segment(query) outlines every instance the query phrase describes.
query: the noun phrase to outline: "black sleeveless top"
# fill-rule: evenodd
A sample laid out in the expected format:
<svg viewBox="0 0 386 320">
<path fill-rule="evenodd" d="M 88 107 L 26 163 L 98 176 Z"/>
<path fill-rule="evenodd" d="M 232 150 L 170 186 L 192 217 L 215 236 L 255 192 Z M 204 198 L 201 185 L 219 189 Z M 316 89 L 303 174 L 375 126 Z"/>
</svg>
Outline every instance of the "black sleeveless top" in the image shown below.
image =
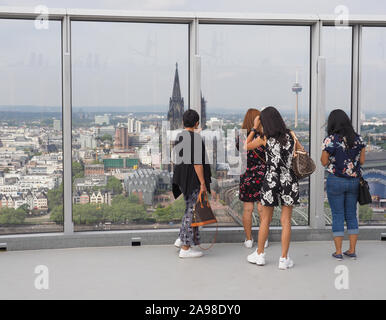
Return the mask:
<svg viewBox="0 0 386 320">
<path fill-rule="evenodd" d="M 174 168 L 173 179 L 173 194 L 176 199 L 182 194 L 187 195 L 200 188 L 200 182 L 193 165 L 203 165 L 204 169 L 204 177 L 207 190 L 210 194 L 211 171 L 208 157 L 206 153 L 204 141 L 200 135 L 196 133 L 185 130 L 178 135 L 176 140 L 177 142 L 174 148 L 177 158 Z"/>
</svg>

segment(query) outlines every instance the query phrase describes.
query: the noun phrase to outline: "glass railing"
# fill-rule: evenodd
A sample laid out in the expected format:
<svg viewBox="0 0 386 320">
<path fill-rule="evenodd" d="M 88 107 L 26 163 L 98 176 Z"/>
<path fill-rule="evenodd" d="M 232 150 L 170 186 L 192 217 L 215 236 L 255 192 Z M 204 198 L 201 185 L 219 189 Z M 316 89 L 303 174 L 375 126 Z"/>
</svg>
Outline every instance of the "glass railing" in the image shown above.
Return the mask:
<svg viewBox="0 0 386 320">
<path fill-rule="evenodd" d="M 191 107 L 195 88 L 192 65 L 193 54 L 199 55 L 201 60 L 200 102 L 203 132 L 212 162 L 212 206 L 221 227 L 242 225 L 243 204 L 239 199 L 239 176 L 233 173 L 227 160 L 229 135 L 240 129 L 246 111 L 250 108 L 261 109 L 272 104 L 281 112 L 289 128 L 294 130 L 308 151 L 313 142 L 311 132 L 312 31 L 311 23 L 284 25 L 200 23 L 197 28 L 197 51 L 192 50 L 192 25 L 188 22 L 110 22 L 102 21 L 71 21 L 72 146 L 72 218 L 76 231 L 90 231 L 175 228 L 179 226 L 185 205 L 183 199 L 174 200 L 171 189 L 173 167 L 168 159 L 174 131 L 182 128 L 181 114 Z M 34 20 L 0 19 L 0 38 L 2 45 L 0 62 L 0 234 L 8 234 L 63 231 L 64 216 L 63 166 L 62 91 L 62 22 L 49 20 L 48 28 L 37 28 Z M 364 169 L 365 178 L 369 181 L 374 204 L 358 208 L 362 225 L 385 224 L 386 116 L 382 104 L 385 99 L 382 85 L 386 72 L 386 27 L 363 27 L 361 39 L 361 102 L 361 133 L 367 144 L 367 159 Z M 353 28 L 341 29 L 323 25 L 320 54 L 326 57 L 326 113 L 338 107 L 352 115 L 352 76 Z M 300 181 L 300 205 L 294 209 L 292 220 L 294 226 L 310 225 L 310 210 L 313 191 L 309 179 Z M 331 225 L 331 213 L 325 196 L 325 223 Z M 272 225 L 280 225 L 280 215 L 278 209 L 274 215 Z M 253 225 L 258 226 L 258 217 L 255 211 Z"/>
<path fill-rule="evenodd" d="M 359 218 L 362 225 L 376 224 L 386 224 L 386 110 L 384 106 L 386 95 L 383 84 L 386 79 L 386 28 L 368 27 L 363 29 L 362 34 L 363 43 L 362 72 L 362 94 L 361 98 L 362 110 L 360 117 L 361 130 L 361 134 L 367 145 L 366 152 L 366 161 L 363 174 L 369 184 L 373 202 L 371 205 L 363 206 L 359 207 Z"/>
<path fill-rule="evenodd" d="M 33 20 L 22 20 L 0 19 L 0 38 L 2 45 L 0 57 L 0 234 L 8 234 L 63 231 L 63 154 L 61 89 L 61 23 L 57 21 L 49 21 L 49 28 L 43 30 L 36 28 Z"/>
</svg>

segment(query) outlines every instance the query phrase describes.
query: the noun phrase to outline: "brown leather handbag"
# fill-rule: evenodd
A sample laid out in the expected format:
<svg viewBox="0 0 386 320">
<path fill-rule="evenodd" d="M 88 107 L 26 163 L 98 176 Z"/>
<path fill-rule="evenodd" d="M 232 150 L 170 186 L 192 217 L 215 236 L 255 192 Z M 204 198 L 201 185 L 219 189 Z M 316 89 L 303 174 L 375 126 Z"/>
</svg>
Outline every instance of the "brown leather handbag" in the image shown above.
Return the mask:
<svg viewBox="0 0 386 320">
<path fill-rule="evenodd" d="M 197 227 L 215 223 L 217 224 L 216 228 L 216 232 L 213 240 L 210 246 L 206 248 L 199 246 L 202 250 L 208 250 L 213 247 L 216 241 L 217 236 L 218 232 L 218 227 L 217 220 L 210 206 L 208 198 L 207 193 L 203 193 L 200 191 L 195 207 L 193 209 L 193 217 L 191 225 L 193 227 Z"/>
<path fill-rule="evenodd" d="M 294 150 L 292 164 L 292 169 L 297 177 L 299 178 L 297 179 L 302 179 L 307 177 L 311 175 L 316 169 L 316 167 L 315 163 L 306 151 L 302 150 L 296 150 L 296 145 L 297 147 L 298 140 L 296 136 L 292 131 L 291 134 L 295 142 L 294 146 Z"/>
<path fill-rule="evenodd" d="M 204 193 L 200 192 L 196 203 L 194 208 L 193 209 L 193 220 L 191 224 L 192 227 L 197 227 L 209 224 L 216 223 L 217 223 L 217 220 L 212 210 L 209 202 L 208 199 L 207 193 Z"/>
</svg>

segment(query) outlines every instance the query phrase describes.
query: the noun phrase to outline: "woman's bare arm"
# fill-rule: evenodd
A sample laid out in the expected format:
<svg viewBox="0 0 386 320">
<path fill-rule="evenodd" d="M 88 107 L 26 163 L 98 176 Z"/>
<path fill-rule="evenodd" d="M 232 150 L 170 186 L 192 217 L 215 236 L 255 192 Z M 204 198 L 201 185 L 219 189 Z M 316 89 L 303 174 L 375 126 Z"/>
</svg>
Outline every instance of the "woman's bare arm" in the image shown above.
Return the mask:
<svg viewBox="0 0 386 320">
<path fill-rule="evenodd" d="M 252 130 L 248 136 L 246 142 L 247 144 L 251 142 L 252 140 L 253 142 L 253 139 L 255 134 L 256 133 Z"/>
<path fill-rule="evenodd" d="M 296 135 L 294 131 L 291 131 L 291 133 L 293 137 L 296 142 L 295 149 L 296 151 L 300 151 L 298 150 L 305 152 L 305 150 L 303 146 L 300 142 L 298 138 L 297 139 Z"/>
<path fill-rule="evenodd" d="M 305 152 L 305 148 L 304 147 L 300 142 L 301 141 L 297 140 L 297 144 L 296 148 L 298 148 L 296 150 L 300 151 L 298 150 Z"/>
<path fill-rule="evenodd" d="M 364 147 L 361 151 L 360 155 L 360 159 L 359 160 L 361 165 L 363 165 L 365 162 L 365 156 L 366 152 Z"/>
<path fill-rule="evenodd" d="M 259 147 L 267 145 L 266 144 L 266 139 L 265 137 L 263 138 L 259 137 L 255 139 L 248 143 L 247 144 L 246 149 L 249 150 L 253 150 Z"/>
<path fill-rule="evenodd" d="M 203 165 L 194 165 L 194 168 L 200 182 L 200 191 L 203 192 L 207 192 L 207 190 L 204 175 L 204 169 Z"/>
<path fill-rule="evenodd" d="M 330 156 L 328 152 L 326 151 L 322 151 L 321 162 L 322 166 L 324 166 L 324 167 L 328 165 L 329 163 L 329 156 Z"/>
</svg>

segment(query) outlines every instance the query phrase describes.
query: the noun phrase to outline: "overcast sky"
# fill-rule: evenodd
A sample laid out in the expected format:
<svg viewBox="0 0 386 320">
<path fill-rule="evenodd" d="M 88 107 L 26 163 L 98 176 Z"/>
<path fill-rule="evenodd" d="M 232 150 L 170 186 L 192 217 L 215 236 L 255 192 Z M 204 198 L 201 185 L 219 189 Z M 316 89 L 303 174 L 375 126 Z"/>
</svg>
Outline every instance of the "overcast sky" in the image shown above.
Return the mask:
<svg viewBox="0 0 386 320">
<path fill-rule="evenodd" d="M 187 105 L 188 67 L 188 29 L 186 25 L 74 22 L 72 50 L 73 68 L 73 104 L 78 107 L 97 106 L 167 106 L 171 94 L 176 61 L 178 62 L 182 93 Z M 300 114 L 308 116 L 309 86 L 309 27 L 259 26 L 223 26 L 203 25 L 200 29 L 199 47 L 202 58 L 202 91 L 208 102 L 208 110 L 242 110 L 254 106 L 276 105 L 283 110 L 292 109 L 296 98 L 291 90 L 297 74 L 303 88 L 300 98 Z M 61 100 L 60 22 L 50 22 L 49 30 L 36 30 L 33 21 L 18 21 L 0 20 L 0 105 L 25 105 L 60 106 Z M 333 14 L 336 5 L 346 5 L 351 14 L 386 14 L 386 1 L 364 0 L 337 1 L 333 0 L 274 0 L 266 1 L 244 0 L 99 0 L 49 0 L 46 5 L 52 8 L 80 8 L 157 11 L 196 11 L 291 13 L 322 13 Z M 348 110 L 350 105 L 351 45 L 351 31 L 326 27 L 322 53 L 327 57 L 327 109 L 338 107 Z M 385 110 L 386 92 L 383 85 L 386 81 L 386 29 L 373 28 L 364 30 L 363 89 L 362 100 L 366 111 L 380 112 Z M 26 0 L 0 0 L 0 5 L 32 7 L 38 5 L 45 5 L 44 1 Z"/>
<path fill-rule="evenodd" d="M 249 12 L 288 13 L 333 13 L 336 6 L 343 5 L 349 7 L 351 13 L 356 14 L 386 14 L 386 8 L 384 0 L 271 0 L 267 1 L 257 0 L 240 0 L 236 1 L 232 0 L 51 0 L 47 1 L 39 0 L 1 0 L 0 4 L 10 6 L 33 6 L 45 4 L 50 7 L 65 8 L 84 8 L 107 9 L 144 10 L 167 10 L 190 11 L 216 11 Z"/>
</svg>

